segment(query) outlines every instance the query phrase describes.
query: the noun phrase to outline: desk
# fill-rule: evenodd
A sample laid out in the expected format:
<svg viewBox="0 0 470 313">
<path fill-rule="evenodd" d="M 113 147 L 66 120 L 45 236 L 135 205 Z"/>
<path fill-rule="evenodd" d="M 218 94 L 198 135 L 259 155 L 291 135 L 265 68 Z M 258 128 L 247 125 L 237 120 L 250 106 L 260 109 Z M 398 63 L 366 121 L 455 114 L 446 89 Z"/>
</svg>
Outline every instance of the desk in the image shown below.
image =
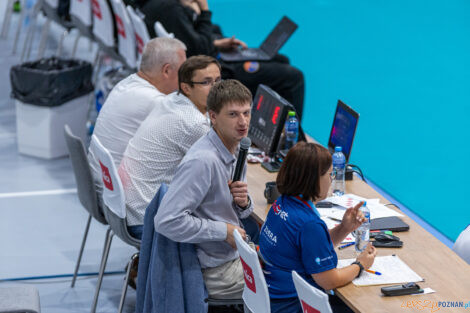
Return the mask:
<svg viewBox="0 0 470 313">
<path fill-rule="evenodd" d="M 432 311 L 429 307 L 418 309 L 417 304 L 413 309 L 411 301 L 420 301 L 424 306 L 427 299 L 432 302 L 445 301 L 462 301 L 464 305 L 470 301 L 470 266 L 446 246 L 406 215 L 402 219 L 411 226 L 409 232 L 402 232 L 398 235 L 404 243 L 403 248 L 377 248 L 378 255 L 387 255 L 396 254 L 418 274 L 426 280 L 418 283 L 422 288 L 429 287 L 434 289 L 437 293 L 415 296 L 385 297 L 381 296 L 380 286 L 357 287 L 351 283 L 336 290 L 337 295 L 356 312 L 369 312 L 373 313 L 390 312 L 436 312 L 437 308 Z M 254 216 L 259 222 L 263 222 L 270 207 L 263 195 L 266 182 L 276 180 L 276 173 L 269 173 L 256 164 L 249 164 L 247 174 L 249 192 L 254 204 Z M 383 204 L 389 202 L 356 176 L 353 181 L 346 181 L 346 191 L 367 198 L 379 198 Z M 339 259 L 354 258 L 354 246 L 343 250 L 336 250 Z M 438 312 L 470 312 L 462 308 L 447 308 L 441 307 Z M 409 307 L 405 307 L 409 301 Z"/>
</svg>

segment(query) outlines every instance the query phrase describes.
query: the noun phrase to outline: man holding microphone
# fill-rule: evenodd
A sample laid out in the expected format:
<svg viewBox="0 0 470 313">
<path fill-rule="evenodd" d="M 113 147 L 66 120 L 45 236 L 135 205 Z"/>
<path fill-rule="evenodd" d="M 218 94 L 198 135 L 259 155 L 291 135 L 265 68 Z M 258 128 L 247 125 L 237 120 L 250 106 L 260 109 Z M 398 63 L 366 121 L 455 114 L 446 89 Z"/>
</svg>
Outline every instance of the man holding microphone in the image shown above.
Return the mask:
<svg viewBox="0 0 470 313">
<path fill-rule="evenodd" d="M 207 101 L 207 107 L 212 125 L 211 130 L 191 147 L 179 165 L 173 180 L 155 218 L 156 231 L 176 242 L 195 243 L 197 253 L 201 266 L 204 280 L 210 297 L 222 299 L 232 299 L 241 297 L 244 285 L 243 271 L 236 247 L 233 233 L 236 228 L 242 236 L 246 238 L 246 231 L 242 228 L 241 219 L 248 218 L 253 209 L 246 182 L 246 162 L 242 163 L 241 180 L 232 182 L 232 179 L 236 164 L 240 141 L 247 136 L 250 122 L 252 94 L 244 85 L 235 80 L 226 80 L 215 84 L 210 91 Z"/>
</svg>

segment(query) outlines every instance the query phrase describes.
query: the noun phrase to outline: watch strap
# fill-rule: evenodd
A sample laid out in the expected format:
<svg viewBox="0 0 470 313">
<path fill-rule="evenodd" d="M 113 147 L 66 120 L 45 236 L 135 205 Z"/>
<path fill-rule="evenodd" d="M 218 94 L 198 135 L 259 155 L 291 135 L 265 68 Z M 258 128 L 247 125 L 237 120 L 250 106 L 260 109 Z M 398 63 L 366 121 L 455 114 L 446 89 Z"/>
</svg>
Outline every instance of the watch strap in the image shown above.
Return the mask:
<svg viewBox="0 0 470 313">
<path fill-rule="evenodd" d="M 351 263 L 351 265 L 355 264 L 359 266 L 360 269 L 358 274 L 357 274 L 356 278 L 359 277 L 362 273 L 364 269 L 363 265 L 358 261 L 356 260 L 355 262 Z"/>
</svg>

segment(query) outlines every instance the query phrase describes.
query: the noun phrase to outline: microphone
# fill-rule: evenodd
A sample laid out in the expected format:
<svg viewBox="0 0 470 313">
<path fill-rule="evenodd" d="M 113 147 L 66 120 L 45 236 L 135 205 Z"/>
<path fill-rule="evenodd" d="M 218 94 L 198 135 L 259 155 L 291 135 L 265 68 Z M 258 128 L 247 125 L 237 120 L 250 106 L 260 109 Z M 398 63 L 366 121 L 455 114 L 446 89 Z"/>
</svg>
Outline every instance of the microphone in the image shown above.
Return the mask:
<svg viewBox="0 0 470 313">
<path fill-rule="evenodd" d="M 233 177 L 232 181 L 240 181 L 241 175 L 246 159 L 249 147 L 251 146 L 251 142 L 250 138 L 246 137 L 243 137 L 240 143 L 240 148 L 238 157 Z"/>
</svg>

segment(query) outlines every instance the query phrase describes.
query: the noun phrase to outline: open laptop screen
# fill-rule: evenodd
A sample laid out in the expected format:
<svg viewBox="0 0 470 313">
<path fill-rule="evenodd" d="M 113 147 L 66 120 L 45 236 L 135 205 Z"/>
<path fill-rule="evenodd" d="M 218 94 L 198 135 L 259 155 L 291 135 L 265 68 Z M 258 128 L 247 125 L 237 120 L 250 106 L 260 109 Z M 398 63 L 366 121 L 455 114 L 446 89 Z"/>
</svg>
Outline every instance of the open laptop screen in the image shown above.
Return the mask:
<svg viewBox="0 0 470 313">
<path fill-rule="evenodd" d="M 338 100 L 337 106 L 329 139 L 328 146 L 330 151 L 334 151 L 335 146 L 341 146 L 347 162 L 348 162 L 350 154 L 356 130 L 359 117 L 359 114 L 340 100 Z"/>
<path fill-rule="evenodd" d="M 287 17 L 285 15 L 281 20 L 271 32 L 265 40 L 260 47 L 266 54 L 272 57 L 275 55 L 284 44 L 298 27 L 299 26 Z"/>
</svg>

